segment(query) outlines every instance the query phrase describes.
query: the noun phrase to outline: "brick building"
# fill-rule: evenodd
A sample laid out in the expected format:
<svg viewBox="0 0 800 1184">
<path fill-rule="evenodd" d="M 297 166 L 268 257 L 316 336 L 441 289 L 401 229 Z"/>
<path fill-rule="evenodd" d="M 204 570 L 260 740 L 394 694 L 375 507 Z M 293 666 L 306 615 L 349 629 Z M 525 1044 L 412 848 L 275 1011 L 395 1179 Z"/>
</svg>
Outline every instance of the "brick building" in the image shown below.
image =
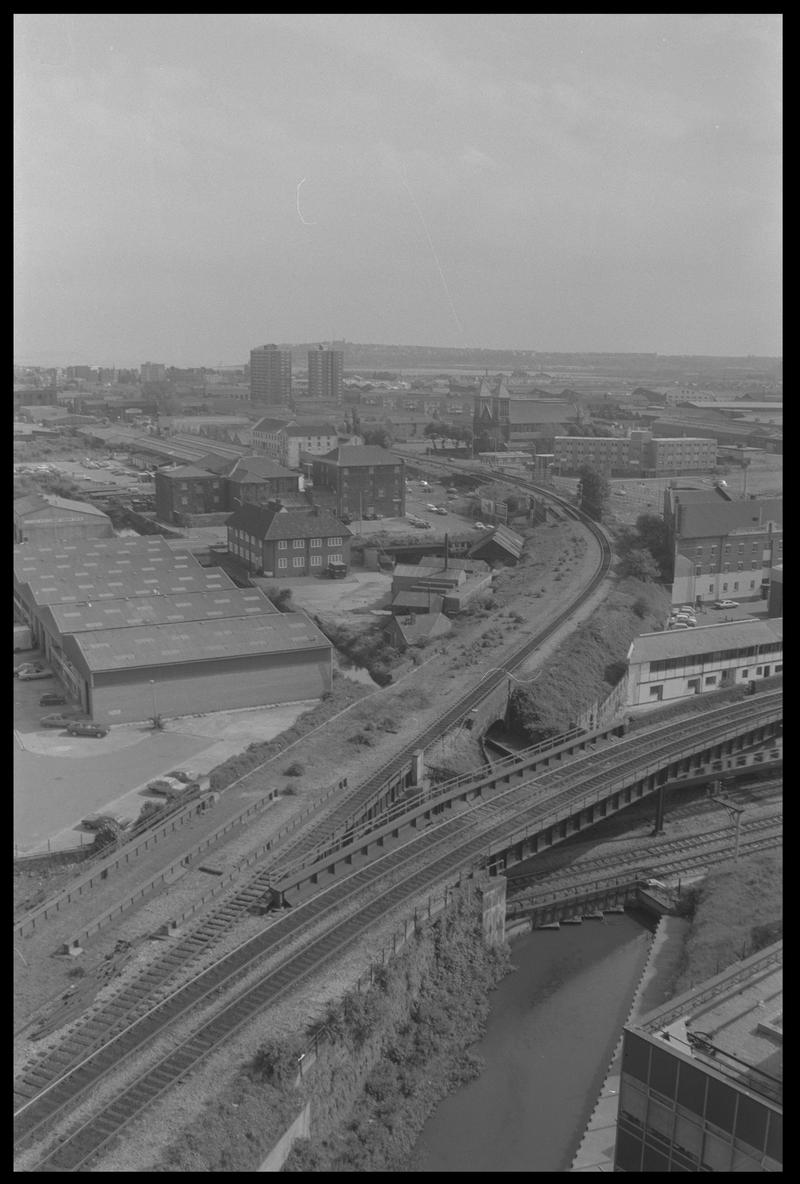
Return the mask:
<svg viewBox="0 0 800 1184">
<path fill-rule="evenodd" d="M 326 511 L 315 508 L 310 511 L 290 511 L 275 502 L 266 507 L 246 505 L 236 510 L 227 521 L 228 550 L 252 571 L 276 578 L 293 578 L 323 573 L 331 562 L 349 564 L 351 531 Z"/>
<path fill-rule="evenodd" d="M 648 477 L 664 475 L 680 475 L 709 472 L 715 468 L 717 446 L 716 439 L 699 437 L 682 437 L 666 438 L 654 437 L 647 431 L 632 431 L 628 436 L 604 437 L 556 436 L 554 442 L 554 464 L 558 471 L 565 474 L 576 474 L 584 464 L 610 474 L 622 476 L 637 475 Z"/>
<path fill-rule="evenodd" d="M 672 487 L 665 490 L 664 519 L 668 527 L 673 553 L 672 603 L 699 603 L 721 599 L 761 599 L 763 590 L 768 588 L 771 568 L 783 561 L 782 514 L 782 498 L 724 502 L 714 491 L 687 491 Z"/>
<path fill-rule="evenodd" d="M 157 470 L 155 474 L 157 515 L 160 521 L 186 524 L 196 517 L 231 512 L 244 503 L 265 504 L 275 497 L 299 498 L 300 475 L 289 471 L 269 458 L 258 456 L 232 459 L 213 457 L 204 458 L 195 465 L 185 465 Z"/>
<path fill-rule="evenodd" d="M 405 513 L 405 462 L 387 450 L 376 446 L 348 445 L 338 447 L 326 455 L 314 458 L 312 468 L 314 487 L 329 491 L 335 498 L 336 515 L 363 518 L 368 516 L 399 517 Z"/>
</svg>

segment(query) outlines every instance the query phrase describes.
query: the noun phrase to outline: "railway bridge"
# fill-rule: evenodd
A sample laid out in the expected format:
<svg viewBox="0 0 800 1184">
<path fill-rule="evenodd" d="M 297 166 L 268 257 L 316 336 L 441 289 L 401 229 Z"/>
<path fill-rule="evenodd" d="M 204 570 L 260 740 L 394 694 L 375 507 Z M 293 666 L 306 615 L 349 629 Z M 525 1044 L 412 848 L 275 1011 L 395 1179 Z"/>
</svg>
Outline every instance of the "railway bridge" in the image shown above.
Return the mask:
<svg viewBox="0 0 800 1184">
<path fill-rule="evenodd" d="M 285 905 L 346 869 L 367 864 L 406 839 L 410 833 L 444 820 L 445 814 L 469 815 L 478 826 L 483 815 L 496 821 L 486 839 L 484 856 L 491 869 L 500 872 L 577 833 L 650 794 L 658 794 L 662 802 L 666 785 L 736 761 L 738 755 L 778 745 L 782 730 L 782 694 L 778 691 L 723 707 L 700 705 L 695 716 L 676 725 L 671 721 L 621 736 L 608 732 L 578 736 L 550 749 L 539 747 L 500 763 L 499 767 L 437 786 L 434 795 L 417 794 L 411 802 L 400 802 L 384 818 L 312 852 L 294 867 L 277 870 L 270 886 L 274 902 Z"/>
</svg>

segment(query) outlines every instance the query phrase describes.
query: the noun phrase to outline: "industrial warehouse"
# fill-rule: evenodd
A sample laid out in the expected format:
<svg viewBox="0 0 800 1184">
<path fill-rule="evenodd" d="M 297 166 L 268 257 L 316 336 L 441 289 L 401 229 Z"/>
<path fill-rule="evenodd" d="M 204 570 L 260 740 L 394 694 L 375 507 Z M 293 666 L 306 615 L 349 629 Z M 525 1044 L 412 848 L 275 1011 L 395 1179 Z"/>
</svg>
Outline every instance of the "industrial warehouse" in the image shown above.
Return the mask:
<svg viewBox="0 0 800 1184">
<path fill-rule="evenodd" d="M 69 691 L 94 720 L 108 724 L 269 705 L 318 698 L 331 688 L 332 646 L 303 612 L 280 614 L 259 589 L 239 590 L 222 570 L 202 567 L 189 551 L 173 550 L 161 537 L 15 547 L 14 566 L 15 614 L 27 624 L 47 660 Z"/>
</svg>

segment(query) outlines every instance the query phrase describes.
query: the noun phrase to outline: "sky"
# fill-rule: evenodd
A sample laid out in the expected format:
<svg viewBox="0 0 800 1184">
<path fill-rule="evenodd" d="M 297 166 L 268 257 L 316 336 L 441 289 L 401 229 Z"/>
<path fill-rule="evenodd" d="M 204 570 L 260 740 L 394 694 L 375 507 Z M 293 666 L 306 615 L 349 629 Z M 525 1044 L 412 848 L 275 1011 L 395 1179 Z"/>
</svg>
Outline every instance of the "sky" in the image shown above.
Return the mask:
<svg viewBox="0 0 800 1184">
<path fill-rule="evenodd" d="M 15 363 L 33 365 L 242 364 L 257 344 L 344 339 L 352 342 L 551 351 L 649 352 L 741 356 L 780 354 L 781 18 L 776 14 L 17 14 L 15 18 Z"/>
</svg>

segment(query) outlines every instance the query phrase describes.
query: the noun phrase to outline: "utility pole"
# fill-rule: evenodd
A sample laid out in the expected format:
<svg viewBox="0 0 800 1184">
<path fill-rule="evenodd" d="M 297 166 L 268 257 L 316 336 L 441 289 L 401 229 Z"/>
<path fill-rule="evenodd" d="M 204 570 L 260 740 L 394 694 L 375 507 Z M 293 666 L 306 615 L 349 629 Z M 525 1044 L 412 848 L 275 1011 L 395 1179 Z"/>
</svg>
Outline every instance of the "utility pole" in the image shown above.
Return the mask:
<svg viewBox="0 0 800 1184">
<path fill-rule="evenodd" d="M 723 787 L 722 782 L 718 779 L 712 783 L 712 789 L 708 795 L 710 799 L 724 808 L 735 825 L 734 862 L 738 862 L 740 838 L 740 830 L 741 816 L 745 807 L 735 805 L 728 799 L 717 795 L 721 794 Z"/>
</svg>

